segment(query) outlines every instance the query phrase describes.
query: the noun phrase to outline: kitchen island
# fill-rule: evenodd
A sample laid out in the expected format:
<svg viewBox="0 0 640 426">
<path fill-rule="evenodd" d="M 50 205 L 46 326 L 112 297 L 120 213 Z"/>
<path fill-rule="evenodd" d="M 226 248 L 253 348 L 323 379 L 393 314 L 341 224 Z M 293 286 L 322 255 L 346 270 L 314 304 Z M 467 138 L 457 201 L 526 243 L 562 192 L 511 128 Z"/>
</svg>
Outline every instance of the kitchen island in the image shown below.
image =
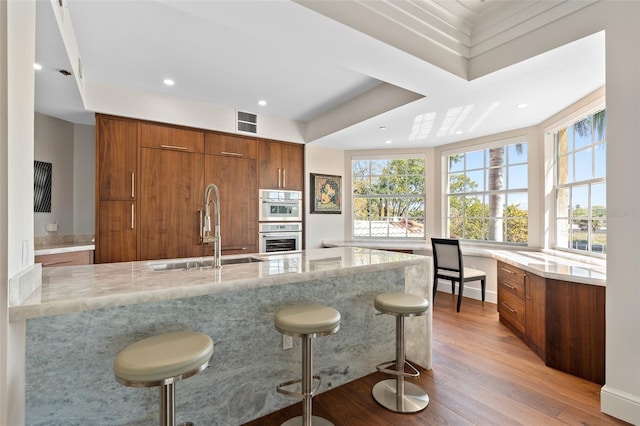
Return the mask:
<svg viewBox="0 0 640 426">
<path fill-rule="evenodd" d="M 409 291 L 431 299 L 431 259 L 427 257 L 359 248 L 330 248 L 283 255 L 259 256 L 262 261 L 224 265 L 221 270 L 198 267 L 195 261 L 186 269 L 171 269 L 172 261 L 134 262 L 43 269 L 41 285 L 31 294 L 9 308 L 10 321 L 26 321 L 26 423 L 30 425 L 49 424 L 81 425 L 92 424 L 156 424 L 158 414 L 158 388 L 127 388 L 115 382 L 112 370 L 113 359 L 127 345 L 142 338 L 167 331 L 192 330 L 209 334 L 216 343 L 210 369 L 177 384 L 177 422 L 191 421 L 198 424 L 236 425 L 298 402 L 275 392 L 276 384 L 300 376 L 300 340 L 294 340 L 294 350 L 282 350 L 282 336 L 274 329 L 273 316 L 279 308 L 289 303 L 316 302 L 335 307 L 343 316 L 338 334 L 315 341 L 314 373 L 323 377 L 321 392 L 373 372 L 377 363 L 394 358 L 395 338 L 395 319 L 390 316 L 375 316 L 373 301 L 375 294 L 385 291 Z M 428 315 L 407 321 L 407 358 L 427 369 L 431 368 L 431 311 Z"/>
</svg>

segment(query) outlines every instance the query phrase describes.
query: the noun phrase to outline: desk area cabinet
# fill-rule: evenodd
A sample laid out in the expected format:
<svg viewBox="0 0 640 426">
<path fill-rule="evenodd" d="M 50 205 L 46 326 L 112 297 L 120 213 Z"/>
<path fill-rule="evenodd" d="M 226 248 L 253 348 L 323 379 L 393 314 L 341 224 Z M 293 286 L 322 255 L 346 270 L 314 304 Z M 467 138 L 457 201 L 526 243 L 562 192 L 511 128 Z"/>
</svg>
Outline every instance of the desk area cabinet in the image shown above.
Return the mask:
<svg viewBox="0 0 640 426">
<path fill-rule="evenodd" d="M 544 278 L 498 260 L 498 309 L 500 321 L 525 342 L 548 366 L 586 379 L 604 385 L 605 352 L 605 287 Z"/>
</svg>

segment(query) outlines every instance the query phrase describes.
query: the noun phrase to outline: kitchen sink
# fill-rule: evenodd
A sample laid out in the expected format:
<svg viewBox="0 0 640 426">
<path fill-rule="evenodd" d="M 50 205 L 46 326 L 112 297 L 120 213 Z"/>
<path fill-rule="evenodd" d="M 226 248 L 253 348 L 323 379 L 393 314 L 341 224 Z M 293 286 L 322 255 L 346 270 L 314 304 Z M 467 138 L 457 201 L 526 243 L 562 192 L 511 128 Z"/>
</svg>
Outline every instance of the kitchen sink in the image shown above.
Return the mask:
<svg viewBox="0 0 640 426">
<path fill-rule="evenodd" d="M 149 265 L 152 270 L 156 271 L 177 270 L 175 269 L 184 270 L 212 269 L 214 264 L 214 260 L 189 260 L 187 261 L 177 261 L 158 263 L 153 263 Z M 229 265 L 263 262 L 266 260 L 264 259 L 252 256 L 242 256 L 244 257 L 221 258 L 221 265 Z"/>
</svg>

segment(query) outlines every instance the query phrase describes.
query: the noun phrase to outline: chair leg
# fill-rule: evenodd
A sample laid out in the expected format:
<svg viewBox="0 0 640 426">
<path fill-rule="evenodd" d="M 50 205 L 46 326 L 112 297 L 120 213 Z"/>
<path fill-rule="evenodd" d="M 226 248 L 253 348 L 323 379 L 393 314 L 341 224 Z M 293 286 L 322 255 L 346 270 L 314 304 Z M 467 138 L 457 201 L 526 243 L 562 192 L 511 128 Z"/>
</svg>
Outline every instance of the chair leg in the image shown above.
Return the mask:
<svg viewBox="0 0 640 426">
<path fill-rule="evenodd" d="M 312 340 L 309 336 L 302 339 L 302 350 L 303 354 L 302 365 L 302 393 L 305 395 L 303 401 L 303 406 L 302 425 L 307 426 L 312 426 L 312 382 L 313 378 L 312 347 Z"/>
<path fill-rule="evenodd" d="M 460 312 L 461 303 L 463 295 L 464 282 L 461 280 L 459 284 L 459 288 L 457 304 L 457 312 Z"/>
<path fill-rule="evenodd" d="M 484 305 L 485 300 L 486 284 L 485 279 L 482 279 L 481 282 L 481 292 L 483 307 Z"/>
</svg>

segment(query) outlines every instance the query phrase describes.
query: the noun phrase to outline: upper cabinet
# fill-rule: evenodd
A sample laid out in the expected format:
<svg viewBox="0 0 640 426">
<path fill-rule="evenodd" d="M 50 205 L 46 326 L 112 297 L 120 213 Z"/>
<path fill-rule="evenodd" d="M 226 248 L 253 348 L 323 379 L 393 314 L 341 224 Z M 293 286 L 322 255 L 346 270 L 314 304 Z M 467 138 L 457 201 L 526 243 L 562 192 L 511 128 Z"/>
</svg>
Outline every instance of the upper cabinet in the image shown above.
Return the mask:
<svg viewBox="0 0 640 426">
<path fill-rule="evenodd" d="M 177 151 L 203 153 L 204 151 L 204 132 L 146 123 L 140 123 L 140 146 L 143 148 L 154 148 Z"/>
<path fill-rule="evenodd" d="M 261 189 L 278 189 L 297 190 L 302 191 L 304 186 L 304 146 L 299 144 L 287 143 L 263 140 L 259 142 L 258 155 L 258 184 Z"/>
<path fill-rule="evenodd" d="M 213 133 L 207 133 L 205 136 L 205 153 L 208 154 L 223 156 L 248 159 L 256 159 L 257 155 L 257 140 L 253 138 L 249 138 L 236 136 Z"/>
<path fill-rule="evenodd" d="M 133 200 L 136 196 L 137 139 L 138 131 L 138 124 L 132 121 L 108 118 L 98 115 L 96 120 L 97 146 L 97 183 L 96 193 L 100 200 Z"/>
</svg>

